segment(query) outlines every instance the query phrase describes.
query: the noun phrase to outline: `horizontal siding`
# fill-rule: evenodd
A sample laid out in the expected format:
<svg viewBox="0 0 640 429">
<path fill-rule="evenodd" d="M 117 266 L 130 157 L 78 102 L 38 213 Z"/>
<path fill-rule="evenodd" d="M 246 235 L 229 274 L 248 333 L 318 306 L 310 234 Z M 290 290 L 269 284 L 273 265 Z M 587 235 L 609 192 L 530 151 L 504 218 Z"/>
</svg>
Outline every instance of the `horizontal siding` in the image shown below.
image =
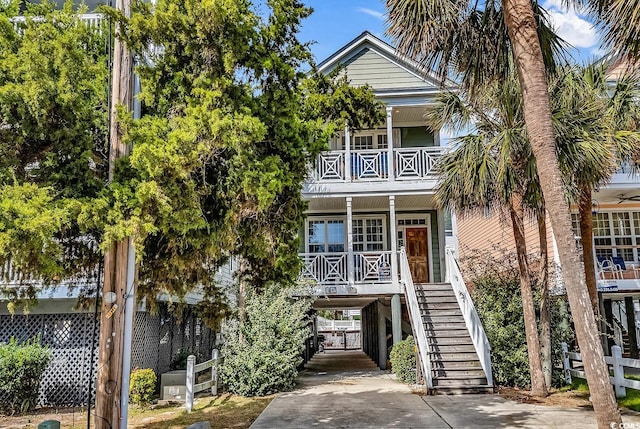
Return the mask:
<svg viewBox="0 0 640 429">
<path fill-rule="evenodd" d="M 515 253 L 515 244 L 511 222 L 506 219 L 502 220 L 496 215 L 485 217 L 481 215 L 475 215 L 466 217 L 457 220 L 459 249 L 461 259 L 471 256 L 479 252 L 488 252 L 498 257 L 499 253 L 494 247 L 506 249 Z M 525 236 L 528 254 L 539 254 L 540 248 L 536 219 L 525 219 Z M 553 261 L 553 241 L 550 223 L 547 216 L 547 236 L 549 256 L 549 260 Z"/>
<path fill-rule="evenodd" d="M 352 58 L 345 66 L 347 76 L 351 84 L 355 86 L 360 86 L 368 84 L 373 88 L 378 90 L 400 88 L 419 88 L 432 87 L 421 79 L 410 73 L 392 62 L 386 58 L 369 49 L 364 49 L 361 53 Z"/>
</svg>

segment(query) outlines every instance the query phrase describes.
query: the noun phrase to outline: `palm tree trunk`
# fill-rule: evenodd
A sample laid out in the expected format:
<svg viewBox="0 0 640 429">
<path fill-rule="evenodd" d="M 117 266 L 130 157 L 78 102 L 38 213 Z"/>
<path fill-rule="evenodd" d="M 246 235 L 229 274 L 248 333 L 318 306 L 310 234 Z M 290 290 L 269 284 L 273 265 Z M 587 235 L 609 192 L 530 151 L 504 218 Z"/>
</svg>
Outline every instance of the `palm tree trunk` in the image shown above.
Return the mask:
<svg viewBox="0 0 640 429">
<path fill-rule="evenodd" d="M 546 397 L 548 394 L 545 383 L 541 360 L 540 345 L 536 320 L 536 316 L 530 277 L 525 238 L 523 218 L 524 212 L 520 196 L 513 196 L 510 208 L 510 215 L 511 217 L 518 261 L 521 293 L 526 337 L 528 353 L 531 382 L 531 395 L 539 397 Z"/>
<path fill-rule="evenodd" d="M 557 161 L 546 77 L 541 49 L 536 29 L 536 24 L 530 0 L 503 0 L 503 5 L 505 20 L 511 42 L 522 91 L 524 104 L 524 114 L 530 141 L 537 165 L 540 182 L 556 240 L 566 289 L 574 320 L 576 335 L 581 351 L 592 400 L 599 428 L 608 428 L 611 423 L 621 424 L 621 419 L 610 383 L 608 370 L 599 338 L 599 331 L 597 327 L 573 235 L 569 207 L 564 197 L 563 184 Z"/>
<path fill-rule="evenodd" d="M 539 274 L 541 294 L 540 313 L 540 344 L 544 377 L 547 390 L 552 386 L 552 360 L 551 327 L 551 316 L 549 296 L 549 270 L 547 233 L 546 216 L 546 210 L 541 210 L 538 214 L 537 219 L 540 248 L 540 270 Z"/>
<path fill-rule="evenodd" d="M 588 185 L 580 185 L 579 207 L 580 229 L 580 238 L 583 251 L 583 260 L 586 283 L 593 310 L 595 315 L 599 317 L 599 304 L 597 288 L 597 282 L 595 272 L 595 260 L 593 250 L 593 238 L 592 198 L 591 189 Z"/>
</svg>

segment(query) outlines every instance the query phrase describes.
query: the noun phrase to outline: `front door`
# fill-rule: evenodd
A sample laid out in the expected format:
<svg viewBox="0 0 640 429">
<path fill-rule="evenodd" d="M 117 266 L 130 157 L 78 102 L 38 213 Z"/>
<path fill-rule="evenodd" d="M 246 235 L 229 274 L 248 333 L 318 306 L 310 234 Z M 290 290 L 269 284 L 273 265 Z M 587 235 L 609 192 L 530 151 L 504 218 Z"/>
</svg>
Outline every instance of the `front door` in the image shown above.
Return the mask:
<svg viewBox="0 0 640 429">
<path fill-rule="evenodd" d="M 428 228 L 407 228 L 405 232 L 406 236 L 406 250 L 411 273 L 414 283 L 427 283 L 429 279 L 428 250 Z"/>
</svg>

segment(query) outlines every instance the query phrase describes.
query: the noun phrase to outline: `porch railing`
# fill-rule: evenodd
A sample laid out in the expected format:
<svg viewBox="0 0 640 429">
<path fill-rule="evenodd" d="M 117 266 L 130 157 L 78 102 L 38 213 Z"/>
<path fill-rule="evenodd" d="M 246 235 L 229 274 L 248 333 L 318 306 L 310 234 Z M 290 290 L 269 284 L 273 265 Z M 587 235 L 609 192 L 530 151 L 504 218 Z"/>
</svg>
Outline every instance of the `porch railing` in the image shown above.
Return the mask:
<svg viewBox="0 0 640 429">
<path fill-rule="evenodd" d="M 93 28 L 101 32 L 104 19 L 104 15 L 97 13 L 89 13 L 80 15 L 80 21 L 89 27 Z M 23 26 L 26 21 L 26 16 L 16 16 L 18 17 L 11 18 L 15 31 L 22 35 L 23 33 Z M 33 20 L 39 22 L 45 21 L 43 17 L 34 17 Z"/>
<path fill-rule="evenodd" d="M 418 351 L 421 368 L 427 389 L 433 389 L 433 384 L 430 358 L 429 353 L 430 348 L 428 339 L 423 322 L 422 313 L 418 302 L 416 290 L 412 278 L 407 256 L 404 247 L 400 251 L 400 268 L 402 280 L 405 290 L 405 295 L 406 303 Z"/>
<path fill-rule="evenodd" d="M 479 358 L 482 367 L 485 373 L 488 385 L 493 386 L 493 382 L 490 356 L 491 348 L 482 324 L 462 276 L 459 266 L 452 249 L 446 249 L 446 269 L 447 281 L 451 283 L 453 289 L 471 338 Z"/>
<path fill-rule="evenodd" d="M 311 180 L 315 182 L 381 181 L 388 180 L 390 175 L 389 160 L 389 153 L 387 149 L 372 149 L 368 150 L 351 150 L 348 157 L 345 150 L 326 151 L 318 156 L 311 174 Z M 434 176 L 437 162 L 444 149 L 440 147 L 418 147 L 414 148 L 393 148 L 394 178 L 398 180 L 414 180 Z M 350 157 L 350 164 L 347 169 L 346 161 Z"/>
<path fill-rule="evenodd" d="M 349 252 L 340 252 L 338 253 L 303 253 L 299 254 L 303 264 L 301 279 L 315 282 L 319 284 L 347 284 L 349 280 Z M 389 251 L 370 251 L 366 252 L 353 252 L 354 282 L 381 283 L 392 282 L 392 275 L 391 262 L 393 253 Z"/>
<path fill-rule="evenodd" d="M 299 255 L 303 262 L 303 268 L 301 274 L 301 279 L 312 281 L 321 284 L 331 283 L 336 284 L 346 284 L 348 281 L 348 252 L 342 252 L 340 253 L 303 253 Z"/>
</svg>

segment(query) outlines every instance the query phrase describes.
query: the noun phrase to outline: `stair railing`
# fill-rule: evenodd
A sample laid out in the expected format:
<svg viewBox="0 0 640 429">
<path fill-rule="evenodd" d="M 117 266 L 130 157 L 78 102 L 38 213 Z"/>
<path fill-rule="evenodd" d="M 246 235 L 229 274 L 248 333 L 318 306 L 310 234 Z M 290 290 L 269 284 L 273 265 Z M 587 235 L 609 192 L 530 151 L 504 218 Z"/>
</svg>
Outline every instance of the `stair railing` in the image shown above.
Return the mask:
<svg viewBox="0 0 640 429">
<path fill-rule="evenodd" d="M 431 368 L 431 363 L 429 353 L 429 345 L 417 297 L 417 293 L 413 282 L 407 257 L 404 247 L 400 249 L 400 259 L 401 281 L 403 282 L 406 301 L 411 322 L 413 329 L 418 350 L 420 364 L 426 384 L 428 390 L 433 389 L 433 382 Z"/>
<path fill-rule="evenodd" d="M 447 280 L 452 286 L 466 325 L 483 369 L 485 373 L 488 385 L 493 386 L 493 381 L 490 356 L 491 348 L 482 324 L 462 276 L 458 262 L 452 249 L 446 249 L 446 274 Z"/>
</svg>

